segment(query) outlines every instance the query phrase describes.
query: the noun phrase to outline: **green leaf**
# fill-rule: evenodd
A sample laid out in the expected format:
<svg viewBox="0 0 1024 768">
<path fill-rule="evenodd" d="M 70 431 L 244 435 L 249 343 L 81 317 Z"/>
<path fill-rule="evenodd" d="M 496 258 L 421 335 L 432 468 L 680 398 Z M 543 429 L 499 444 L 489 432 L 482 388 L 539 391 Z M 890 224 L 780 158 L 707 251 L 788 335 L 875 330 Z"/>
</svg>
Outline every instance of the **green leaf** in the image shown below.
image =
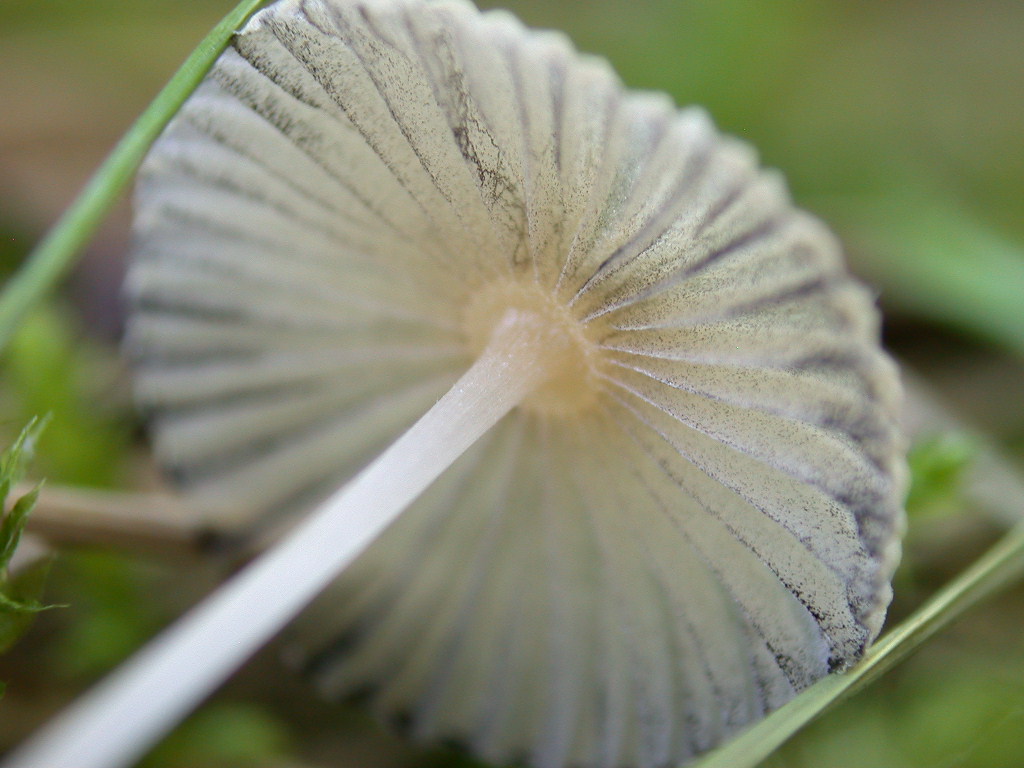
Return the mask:
<svg viewBox="0 0 1024 768">
<path fill-rule="evenodd" d="M 24 477 L 26 466 L 32 456 L 38 437 L 49 418 L 33 418 L 20 433 L 10 448 L 0 454 L 0 514 L 4 515 L 0 523 L 0 575 L 4 570 L 12 558 L 26 523 L 28 515 L 36 503 L 39 490 L 38 486 L 17 500 L 8 512 L 5 512 L 11 488 Z"/>
<path fill-rule="evenodd" d="M 36 486 L 30 492 L 18 499 L 0 523 L 0 566 L 6 567 L 14 554 L 27 521 L 28 515 L 34 507 L 38 498 L 40 486 Z M 8 490 L 4 487 L 4 497 Z M 8 480 L 4 480 L 4 485 L 8 484 Z"/>
<path fill-rule="evenodd" d="M 33 417 L 28 424 L 19 434 L 10 448 L 0 454 L 0 481 L 5 482 L 7 490 L 0 499 L 0 504 L 5 503 L 7 494 L 11 486 L 23 479 L 27 463 L 31 460 L 39 435 L 46 425 L 48 417 L 43 418 Z"/>
<path fill-rule="evenodd" d="M 16 600 L 7 596 L 0 590 L 0 613 L 31 614 L 40 612 L 53 607 L 40 604 L 37 600 Z"/>
<path fill-rule="evenodd" d="M 42 610 L 58 606 L 41 606 L 39 601 L 47 581 L 50 569 L 50 559 L 45 559 L 19 572 L 16 578 L 5 586 L 20 608 L 13 610 L 0 610 L 0 653 L 6 652 L 29 628 L 38 610 L 23 610 L 24 605 L 37 606 Z"/>
<path fill-rule="evenodd" d="M 7 499 L 14 484 L 23 478 L 26 465 L 31 457 L 36 442 L 47 420 L 34 418 L 21 432 L 11 447 L 0 456 L 0 511 L 3 515 L 0 525 L 0 652 L 6 649 L 25 631 L 32 615 L 52 607 L 39 602 L 35 596 L 42 591 L 42 582 L 28 579 L 28 589 L 22 580 L 13 585 L 9 583 L 6 570 L 18 546 L 29 515 L 38 500 L 39 486 L 17 499 L 6 513 Z"/>
<path fill-rule="evenodd" d="M 0 349 L 4 348 L 24 316 L 56 286 L 74 262 L 75 256 L 89 240 L 130 181 L 150 146 L 202 79 L 244 21 L 263 4 L 264 0 L 242 0 L 204 39 L 120 141 L 73 203 L 30 255 L 25 264 L 8 283 L 0 297 Z"/>
</svg>

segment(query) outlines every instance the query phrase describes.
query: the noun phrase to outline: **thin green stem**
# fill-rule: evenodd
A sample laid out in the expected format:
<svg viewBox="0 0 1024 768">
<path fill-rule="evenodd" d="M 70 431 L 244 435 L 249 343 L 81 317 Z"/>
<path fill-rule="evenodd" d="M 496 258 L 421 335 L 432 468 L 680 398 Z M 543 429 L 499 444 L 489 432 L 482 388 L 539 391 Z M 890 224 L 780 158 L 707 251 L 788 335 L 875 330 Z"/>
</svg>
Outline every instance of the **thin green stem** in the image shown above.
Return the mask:
<svg viewBox="0 0 1024 768">
<path fill-rule="evenodd" d="M 792 701 L 695 764 L 690 768 L 754 768 L 800 729 L 827 709 L 866 686 L 903 660 L 934 634 L 951 623 L 965 611 L 1024 575 L 1024 523 L 1020 523 L 979 559 L 872 647 L 857 666 L 845 673 L 824 678 Z"/>
<path fill-rule="evenodd" d="M 5 347 L 23 317 L 54 288 L 71 267 L 77 254 L 88 241 L 131 180 L 149 147 L 203 78 L 235 33 L 264 0 L 243 0 L 220 21 L 197 47 L 119 142 L 61 218 L 31 253 L 25 263 L 9 282 L 0 298 L 0 351 Z"/>
</svg>

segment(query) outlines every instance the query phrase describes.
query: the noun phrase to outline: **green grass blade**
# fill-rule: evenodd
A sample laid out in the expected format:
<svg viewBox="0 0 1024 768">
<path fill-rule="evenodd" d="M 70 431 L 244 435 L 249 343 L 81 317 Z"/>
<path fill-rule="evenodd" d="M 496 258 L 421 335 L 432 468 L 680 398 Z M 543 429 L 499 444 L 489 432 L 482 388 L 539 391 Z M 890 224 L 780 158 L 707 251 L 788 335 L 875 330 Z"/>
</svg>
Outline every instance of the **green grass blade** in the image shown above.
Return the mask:
<svg viewBox="0 0 1024 768">
<path fill-rule="evenodd" d="M 187 98 L 195 89 L 236 31 L 265 0 L 243 0 L 220 21 L 194 51 L 122 138 L 69 208 L 33 251 L 23 266 L 9 282 L 0 298 L 0 351 L 5 347 L 24 315 L 53 289 L 73 264 L 76 255 L 89 240 L 132 178 L 149 147 Z"/>
<path fill-rule="evenodd" d="M 1024 523 L 1020 523 L 1000 541 L 902 623 L 887 633 L 868 652 L 858 665 L 845 673 L 828 676 L 787 704 L 704 758 L 692 764 L 691 768 L 754 768 L 800 729 L 827 709 L 869 684 L 903 660 L 935 633 L 952 622 L 966 610 L 1024 575 Z"/>
</svg>

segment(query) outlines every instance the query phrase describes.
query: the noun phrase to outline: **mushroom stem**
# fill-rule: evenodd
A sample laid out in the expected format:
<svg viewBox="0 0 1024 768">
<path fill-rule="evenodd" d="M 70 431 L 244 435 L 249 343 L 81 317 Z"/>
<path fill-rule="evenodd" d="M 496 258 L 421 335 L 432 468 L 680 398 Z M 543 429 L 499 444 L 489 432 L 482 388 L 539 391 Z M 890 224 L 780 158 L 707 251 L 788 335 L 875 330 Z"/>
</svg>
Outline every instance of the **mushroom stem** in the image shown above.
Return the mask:
<svg viewBox="0 0 1024 768">
<path fill-rule="evenodd" d="M 204 540 L 209 533 L 197 522 L 197 513 L 168 494 L 140 492 L 118 492 L 47 484 L 41 490 L 37 504 L 28 520 L 27 530 L 54 547 L 101 547 L 159 556 L 170 559 L 202 555 Z M 26 493 L 31 486 L 23 484 L 15 489 Z"/>
<path fill-rule="evenodd" d="M 35 736 L 3 763 L 4 768 L 51 768 L 64 765 L 79 768 L 112 768 L 129 764 L 171 728 L 282 627 L 350 563 L 465 450 L 551 375 L 567 343 L 541 314 L 510 309 L 497 324 L 484 351 L 452 388 L 418 421 L 370 465 L 323 504 L 278 545 L 253 562 Z"/>
</svg>

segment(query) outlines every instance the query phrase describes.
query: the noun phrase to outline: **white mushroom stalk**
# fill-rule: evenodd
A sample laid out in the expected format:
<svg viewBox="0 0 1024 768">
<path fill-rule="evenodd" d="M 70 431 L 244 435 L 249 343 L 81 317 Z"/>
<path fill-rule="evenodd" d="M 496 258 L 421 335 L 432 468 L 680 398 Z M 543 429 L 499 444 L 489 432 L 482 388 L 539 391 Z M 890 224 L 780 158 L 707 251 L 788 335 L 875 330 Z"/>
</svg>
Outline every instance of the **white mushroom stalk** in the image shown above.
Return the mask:
<svg viewBox="0 0 1024 768">
<path fill-rule="evenodd" d="M 898 555 L 904 473 L 897 375 L 878 343 L 877 314 L 867 292 L 846 274 L 837 243 L 823 225 L 793 207 L 778 175 L 760 170 L 749 147 L 719 135 L 703 112 L 625 90 L 603 62 L 578 55 L 560 35 L 527 31 L 511 17 L 452 0 L 284 0 L 254 16 L 150 154 L 140 178 L 129 348 L 136 360 L 138 398 L 152 416 L 157 454 L 219 529 L 251 541 L 286 537 L 8 765 L 111 767 L 129 761 L 323 590 L 295 626 L 291 655 L 331 698 L 367 690 L 378 713 L 406 720 L 417 737 L 460 739 L 485 759 L 554 768 L 566 765 L 657 768 L 690 760 L 769 712 L 821 677 L 856 661 L 881 629 Z"/>
<path fill-rule="evenodd" d="M 409 430 L 354 479 L 322 505 L 292 536 L 251 565 L 57 720 L 10 761 L 11 766 L 98 768 L 127 765 L 178 721 L 309 602 L 407 507 L 434 479 L 504 415 L 551 377 L 552 368 L 559 368 L 558 355 L 565 355 L 565 339 L 554 335 L 550 319 L 533 313 L 510 311 L 495 326 L 489 344 L 466 374 Z M 227 627 L 231 641 L 224 642 Z"/>
</svg>

